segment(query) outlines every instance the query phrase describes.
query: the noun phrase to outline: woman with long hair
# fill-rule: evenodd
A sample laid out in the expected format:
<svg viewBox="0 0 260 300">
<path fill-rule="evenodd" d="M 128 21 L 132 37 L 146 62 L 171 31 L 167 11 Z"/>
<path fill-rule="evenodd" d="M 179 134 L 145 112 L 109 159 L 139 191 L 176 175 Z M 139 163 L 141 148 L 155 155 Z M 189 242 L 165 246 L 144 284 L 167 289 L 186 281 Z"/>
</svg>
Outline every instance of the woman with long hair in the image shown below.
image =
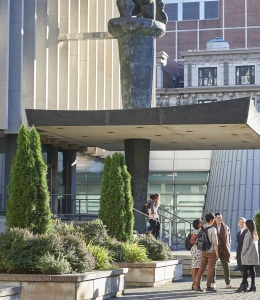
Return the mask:
<svg viewBox="0 0 260 300">
<path fill-rule="evenodd" d="M 238 225 L 240 229 L 238 233 L 237 234 L 237 240 L 236 257 L 238 269 L 241 272 L 242 278 L 244 273 L 243 268 L 241 261 L 241 255 L 243 244 L 244 239 L 246 232 L 247 234 L 246 225 L 246 220 L 244 217 L 240 217 L 238 220 Z"/>
<path fill-rule="evenodd" d="M 155 193 L 154 196 L 153 201 L 151 201 L 150 208 L 150 212 L 149 217 L 151 217 L 152 233 L 156 240 L 160 233 L 160 226 L 158 213 L 158 209 L 160 205 L 160 194 Z"/>
<path fill-rule="evenodd" d="M 191 265 L 192 270 L 191 270 L 193 282 L 192 285 L 192 290 L 194 290 L 194 284 L 196 284 L 197 280 L 197 274 L 200 267 L 202 255 L 202 251 L 200 251 L 197 247 L 197 237 L 200 229 L 203 225 L 203 221 L 201 219 L 197 219 L 193 221 L 193 226 L 194 228 L 191 233 L 192 233 L 190 240 L 190 243 L 194 245 L 192 247 L 191 250 L 191 256 L 192 260 Z"/>
<path fill-rule="evenodd" d="M 245 234 L 241 255 L 241 262 L 243 266 L 243 280 L 240 286 L 236 291 L 237 292 L 243 292 L 241 291 L 248 292 L 252 292 L 250 291 L 256 292 L 255 279 L 256 275 L 255 270 L 255 265 L 259 265 L 258 243 L 259 238 L 257 233 L 256 226 L 254 221 L 250 219 L 246 221 L 246 229 L 249 231 Z M 251 279 L 251 285 L 250 289 L 247 290 L 248 271 L 250 271 Z"/>
</svg>

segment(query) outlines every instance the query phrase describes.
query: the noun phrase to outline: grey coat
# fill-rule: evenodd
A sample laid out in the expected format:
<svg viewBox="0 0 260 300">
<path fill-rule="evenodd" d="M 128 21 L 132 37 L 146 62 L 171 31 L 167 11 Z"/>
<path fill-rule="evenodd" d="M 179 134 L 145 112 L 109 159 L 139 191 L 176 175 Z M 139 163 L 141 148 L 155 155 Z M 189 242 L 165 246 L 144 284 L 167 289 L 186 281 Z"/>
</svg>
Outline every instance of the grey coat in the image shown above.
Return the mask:
<svg viewBox="0 0 260 300">
<path fill-rule="evenodd" d="M 250 231 L 248 231 L 245 235 L 244 239 L 243 244 L 241 255 L 241 259 L 242 265 L 258 265 L 259 263 L 258 245 L 258 241 L 256 241 L 254 240 Z"/>
</svg>

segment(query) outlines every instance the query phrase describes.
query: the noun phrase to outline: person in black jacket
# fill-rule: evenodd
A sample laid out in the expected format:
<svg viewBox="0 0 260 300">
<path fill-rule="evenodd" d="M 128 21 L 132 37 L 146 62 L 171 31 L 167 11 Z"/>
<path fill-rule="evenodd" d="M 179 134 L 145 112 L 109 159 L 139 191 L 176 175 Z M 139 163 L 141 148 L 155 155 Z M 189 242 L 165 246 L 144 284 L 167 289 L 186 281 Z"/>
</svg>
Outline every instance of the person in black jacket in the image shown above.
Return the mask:
<svg viewBox="0 0 260 300">
<path fill-rule="evenodd" d="M 235 257 L 237 260 L 238 269 L 241 273 L 243 278 L 244 273 L 242 264 L 241 263 L 241 254 L 243 245 L 243 241 L 246 233 L 247 233 L 246 224 L 246 219 L 242 217 L 241 216 L 238 220 L 238 225 L 240 229 L 240 230 L 237 234 L 237 242 L 236 257 Z"/>
</svg>

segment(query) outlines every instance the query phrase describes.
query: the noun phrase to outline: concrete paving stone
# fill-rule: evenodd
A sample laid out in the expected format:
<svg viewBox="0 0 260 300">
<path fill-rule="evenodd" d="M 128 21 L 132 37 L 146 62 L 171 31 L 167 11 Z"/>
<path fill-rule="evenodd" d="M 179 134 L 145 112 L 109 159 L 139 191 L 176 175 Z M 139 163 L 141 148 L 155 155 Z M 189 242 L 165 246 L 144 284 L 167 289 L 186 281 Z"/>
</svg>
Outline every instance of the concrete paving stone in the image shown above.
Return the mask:
<svg viewBox="0 0 260 300">
<path fill-rule="evenodd" d="M 196 292 L 191 290 L 191 284 L 192 282 L 191 277 L 183 277 L 182 281 L 176 282 L 161 286 L 153 288 L 146 287 L 142 288 L 127 288 L 123 296 L 117 298 L 121 300 L 146 300 L 150 299 L 159 300 L 182 299 L 182 300 L 189 299 L 193 299 L 217 300 L 221 299 L 226 300 L 248 299 L 253 300 L 260 300 L 260 277 L 256 277 L 256 286 L 257 292 L 243 293 L 237 293 L 233 290 L 225 289 L 225 285 L 224 278 L 218 278 L 216 283 L 217 285 L 217 293 Z M 231 278 L 231 284 L 235 286 L 239 286 L 241 282 L 241 278 Z M 206 282 L 204 277 L 201 286 L 204 289 Z M 249 284 L 251 281 L 249 277 Z"/>
</svg>

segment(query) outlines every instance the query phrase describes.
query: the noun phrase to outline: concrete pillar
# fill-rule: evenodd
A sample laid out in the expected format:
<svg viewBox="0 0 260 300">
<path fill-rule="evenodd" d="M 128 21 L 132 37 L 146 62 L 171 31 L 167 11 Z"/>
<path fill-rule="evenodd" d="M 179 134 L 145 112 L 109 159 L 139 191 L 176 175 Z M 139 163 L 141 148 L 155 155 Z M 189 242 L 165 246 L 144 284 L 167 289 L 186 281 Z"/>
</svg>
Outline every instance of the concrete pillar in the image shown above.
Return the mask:
<svg viewBox="0 0 260 300">
<path fill-rule="evenodd" d="M 58 90 L 57 86 L 58 78 L 58 43 L 59 45 L 58 38 L 59 34 L 58 17 L 59 13 L 58 12 L 58 2 L 60 1 L 54 0 L 48 0 L 48 16 L 49 14 L 48 23 L 49 30 L 48 33 L 48 56 L 47 75 L 48 81 L 47 83 L 48 97 L 47 101 L 48 109 L 56 110 L 58 103 Z"/>
<path fill-rule="evenodd" d="M 51 191 L 50 191 L 52 195 L 51 200 L 51 210 L 53 214 L 57 214 L 58 212 L 58 171 L 58 147 L 52 147 L 52 164 L 51 183 Z"/>
<path fill-rule="evenodd" d="M 23 60 L 23 51 L 24 11 L 24 1 L 23 0 L 19 1 L 10 1 L 10 19 L 9 42 L 9 78 L 8 101 L 8 128 L 6 132 L 8 134 L 16 134 L 19 130 L 19 128 L 22 122 L 22 82 Z"/>
<path fill-rule="evenodd" d="M 0 101 L 1 105 L 0 114 L 0 129 L 7 129 L 8 125 L 8 77 L 9 55 L 9 34 L 10 4 L 10 0 L 1 0 L 0 11 L 0 29 L 1 27 L 0 36 L 0 50 L 1 48 L 0 57 L 0 68 L 1 72 L 0 81 Z"/>
<path fill-rule="evenodd" d="M 47 68 L 47 25 L 48 27 L 47 18 L 47 6 L 48 0 L 37 0 L 37 16 L 36 39 L 36 109 L 47 109 L 47 78 L 46 74 Z"/>
<path fill-rule="evenodd" d="M 23 89 L 22 98 L 22 120 L 27 123 L 27 119 L 25 115 L 25 108 L 35 108 L 34 99 L 35 101 L 35 70 L 36 48 L 36 18 L 35 18 L 37 11 L 37 0 L 24 0 L 24 32 L 23 55 L 23 70 L 22 85 Z"/>
<path fill-rule="evenodd" d="M 146 139 L 128 139 L 124 141 L 125 145 L 125 153 L 127 168 L 132 177 L 131 181 L 132 187 L 132 192 L 134 199 L 134 208 L 141 210 L 142 204 L 147 201 L 147 189 L 148 185 L 149 165 L 150 144 L 150 140 Z M 134 212 L 135 220 L 134 229 L 138 230 L 139 233 L 145 233 L 146 230 L 145 225 L 145 220 L 144 216 L 136 212 Z"/>
<path fill-rule="evenodd" d="M 76 151 L 72 150 L 64 150 L 63 153 L 63 159 L 64 169 L 63 176 L 64 174 L 65 192 L 66 196 L 65 199 L 66 199 L 65 203 L 62 203 L 66 205 L 66 214 L 73 214 L 75 211 L 75 204 L 76 184 Z M 64 207 L 63 209 L 63 214 L 64 212 Z"/>
<path fill-rule="evenodd" d="M 16 153 L 17 145 L 17 140 L 18 134 L 10 134 L 6 135 L 5 136 L 5 179 L 5 188 L 6 186 L 5 193 L 4 197 L 5 203 L 9 197 L 7 191 L 7 187 L 9 183 L 11 171 L 11 168 L 14 157 Z"/>
<path fill-rule="evenodd" d="M 59 68 L 58 69 L 58 94 L 59 92 L 58 101 L 58 109 L 61 110 L 65 110 L 69 109 L 68 88 L 68 42 L 64 41 L 66 42 L 60 42 L 59 45 L 59 60 L 58 64 Z M 59 21 L 60 33 L 63 34 L 67 34 L 68 32 L 68 15 L 69 7 L 68 0 L 63 0 L 61 1 L 60 2 L 60 17 Z"/>
</svg>

